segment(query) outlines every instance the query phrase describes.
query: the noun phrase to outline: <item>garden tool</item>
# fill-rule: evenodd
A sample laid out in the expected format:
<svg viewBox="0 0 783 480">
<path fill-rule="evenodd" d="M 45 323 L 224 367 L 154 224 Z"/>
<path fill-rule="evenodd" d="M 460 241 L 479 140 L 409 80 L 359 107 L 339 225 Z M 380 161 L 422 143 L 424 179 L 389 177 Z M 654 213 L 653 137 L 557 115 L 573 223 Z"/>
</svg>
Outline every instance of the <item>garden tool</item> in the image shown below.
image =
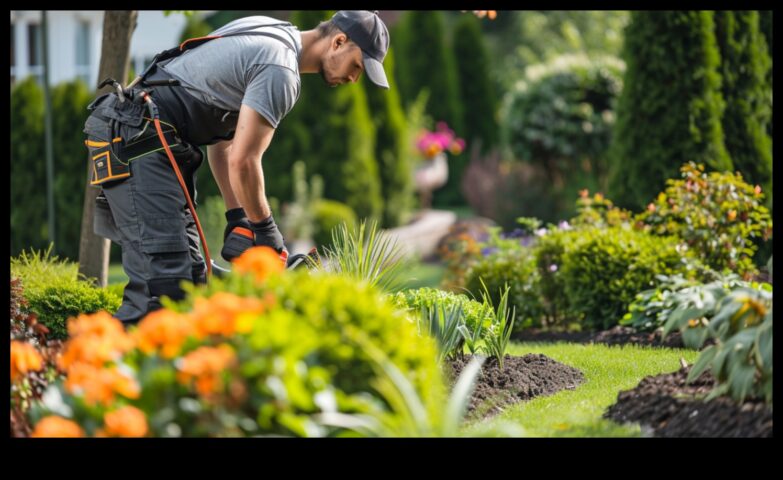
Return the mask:
<svg viewBox="0 0 783 480">
<path fill-rule="evenodd" d="M 287 256 L 287 251 L 282 252 L 286 255 L 285 261 L 287 269 L 295 269 L 300 267 L 303 265 L 310 267 L 316 266 L 321 264 L 321 260 L 316 247 L 313 247 L 307 254 L 299 253 L 291 256 Z M 231 270 L 220 266 L 213 261 L 215 260 L 210 260 L 212 272 L 219 277 L 223 277 L 231 272 Z M 282 253 L 280 258 L 283 258 Z"/>
</svg>

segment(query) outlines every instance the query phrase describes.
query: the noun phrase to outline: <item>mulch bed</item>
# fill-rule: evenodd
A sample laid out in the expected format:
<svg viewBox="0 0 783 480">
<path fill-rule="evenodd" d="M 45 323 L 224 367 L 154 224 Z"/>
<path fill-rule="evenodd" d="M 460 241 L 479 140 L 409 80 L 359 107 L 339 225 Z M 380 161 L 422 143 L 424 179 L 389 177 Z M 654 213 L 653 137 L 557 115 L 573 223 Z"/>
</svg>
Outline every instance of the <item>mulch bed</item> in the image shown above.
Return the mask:
<svg viewBox="0 0 783 480">
<path fill-rule="evenodd" d="M 725 395 L 708 402 L 703 400 L 716 382 L 710 371 L 706 371 L 691 384 L 686 384 L 686 379 L 691 367 L 687 366 L 674 373 L 645 377 L 637 387 L 619 393 L 617 402 L 608 409 L 604 417 L 620 423 L 631 422 L 640 424 L 644 434 L 657 437 L 772 437 L 773 427 L 772 408 L 760 400 L 747 400 L 740 404 Z"/>
<path fill-rule="evenodd" d="M 552 394 L 565 389 L 573 390 L 584 381 L 584 375 L 577 369 L 561 363 L 541 354 L 529 354 L 522 356 L 505 355 L 504 360 L 504 367 L 502 371 L 498 368 L 498 363 L 495 357 L 488 357 L 482 366 L 482 370 L 477 379 L 476 387 L 470 400 L 466 417 L 469 421 L 487 418 L 500 412 L 508 405 L 538 397 Z M 447 372 L 454 383 L 464 367 L 470 362 L 472 354 L 450 361 L 451 373 Z"/>
<path fill-rule="evenodd" d="M 588 344 L 593 343 L 601 343 L 609 345 L 619 345 L 628 344 L 674 348 L 685 348 L 680 332 L 673 332 L 662 339 L 659 333 L 638 332 L 631 327 L 623 326 L 616 326 L 610 329 L 598 332 L 555 332 L 536 329 L 528 329 L 512 334 L 512 340 L 526 342 L 567 342 Z M 710 339 L 703 345 L 705 347 L 715 342 Z"/>
</svg>

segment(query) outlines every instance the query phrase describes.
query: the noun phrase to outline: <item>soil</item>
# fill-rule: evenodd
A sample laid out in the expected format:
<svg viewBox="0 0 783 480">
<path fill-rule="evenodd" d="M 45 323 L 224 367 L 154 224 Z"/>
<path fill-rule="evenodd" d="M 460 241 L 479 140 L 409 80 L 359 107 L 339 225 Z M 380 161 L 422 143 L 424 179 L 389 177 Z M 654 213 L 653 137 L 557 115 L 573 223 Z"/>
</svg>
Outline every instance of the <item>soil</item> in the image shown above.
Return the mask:
<svg viewBox="0 0 783 480">
<path fill-rule="evenodd" d="M 534 329 L 528 329 L 512 334 L 512 340 L 527 342 L 567 342 L 588 344 L 593 343 L 601 343 L 609 345 L 619 345 L 628 344 L 674 348 L 685 348 L 680 332 L 673 332 L 662 339 L 659 332 L 639 332 L 631 327 L 623 326 L 616 326 L 610 329 L 598 332 L 557 332 Z M 702 348 L 715 342 L 710 339 L 705 342 Z"/>
<path fill-rule="evenodd" d="M 475 389 L 470 400 L 466 417 L 469 421 L 487 418 L 501 412 L 506 406 L 541 396 L 550 395 L 565 389 L 573 390 L 584 381 L 584 375 L 577 369 L 561 363 L 541 354 L 529 354 L 522 356 L 505 355 L 502 372 L 495 357 L 486 358 L 478 377 Z M 452 384 L 454 383 L 464 367 L 470 362 L 472 355 L 465 355 L 464 358 L 458 358 L 450 362 Z"/>
<path fill-rule="evenodd" d="M 759 399 L 751 399 L 739 403 L 724 395 L 709 402 L 703 401 L 716 381 L 710 372 L 706 371 L 691 384 L 685 384 L 690 366 L 673 373 L 646 377 L 633 389 L 620 392 L 616 403 L 607 410 L 604 417 L 620 423 L 628 422 L 639 423 L 645 435 L 657 437 L 773 437 L 773 421 L 772 408 Z"/>
</svg>

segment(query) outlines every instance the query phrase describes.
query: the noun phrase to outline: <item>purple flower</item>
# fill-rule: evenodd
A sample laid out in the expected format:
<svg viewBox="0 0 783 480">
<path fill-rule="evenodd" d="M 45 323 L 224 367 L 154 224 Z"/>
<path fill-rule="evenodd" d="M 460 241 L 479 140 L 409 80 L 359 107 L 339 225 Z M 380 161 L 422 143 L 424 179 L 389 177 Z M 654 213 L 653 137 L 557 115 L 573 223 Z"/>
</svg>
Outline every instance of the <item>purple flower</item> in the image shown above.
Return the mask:
<svg viewBox="0 0 783 480">
<path fill-rule="evenodd" d="M 481 250 L 482 255 L 487 256 L 497 251 L 498 249 L 495 247 L 486 247 Z"/>
<path fill-rule="evenodd" d="M 540 237 L 546 235 L 547 231 L 547 229 L 545 228 L 540 228 L 536 230 L 535 231 L 535 235 Z"/>
<path fill-rule="evenodd" d="M 551 264 L 549 267 L 549 271 L 552 272 L 556 272 L 558 270 L 558 266 L 555 264 Z"/>
<path fill-rule="evenodd" d="M 562 230 L 571 230 L 572 227 L 570 225 L 567 221 L 562 221 L 558 223 L 558 228 Z"/>
<path fill-rule="evenodd" d="M 525 236 L 520 239 L 520 245 L 524 247 L 526 247 L 530 246 L 533 241 L 533 238 L 529 236 Z"/>
</svg>

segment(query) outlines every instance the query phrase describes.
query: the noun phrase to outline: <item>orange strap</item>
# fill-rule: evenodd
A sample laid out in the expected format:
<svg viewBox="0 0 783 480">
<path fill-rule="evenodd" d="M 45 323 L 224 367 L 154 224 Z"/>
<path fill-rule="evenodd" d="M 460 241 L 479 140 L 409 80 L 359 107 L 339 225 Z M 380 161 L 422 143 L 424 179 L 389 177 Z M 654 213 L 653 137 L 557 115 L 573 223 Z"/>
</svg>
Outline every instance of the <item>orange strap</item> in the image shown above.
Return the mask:
<svg viewBox="0 0 783 480">
<path fill-rule="evenodd" d="M 179 168 L 166 140 L 161 127 L 159 119 L 155 118 L 154 123 L 156 130 L 173 168 L 179 182 L 196 225 L 204 252 L 208 276 L 212 275 L 211 259 L 205 237 L 196 211 Z M 145 94 L 144 98 L 146 102 L 151 103 L 149 96 Z"/>
</svg>

